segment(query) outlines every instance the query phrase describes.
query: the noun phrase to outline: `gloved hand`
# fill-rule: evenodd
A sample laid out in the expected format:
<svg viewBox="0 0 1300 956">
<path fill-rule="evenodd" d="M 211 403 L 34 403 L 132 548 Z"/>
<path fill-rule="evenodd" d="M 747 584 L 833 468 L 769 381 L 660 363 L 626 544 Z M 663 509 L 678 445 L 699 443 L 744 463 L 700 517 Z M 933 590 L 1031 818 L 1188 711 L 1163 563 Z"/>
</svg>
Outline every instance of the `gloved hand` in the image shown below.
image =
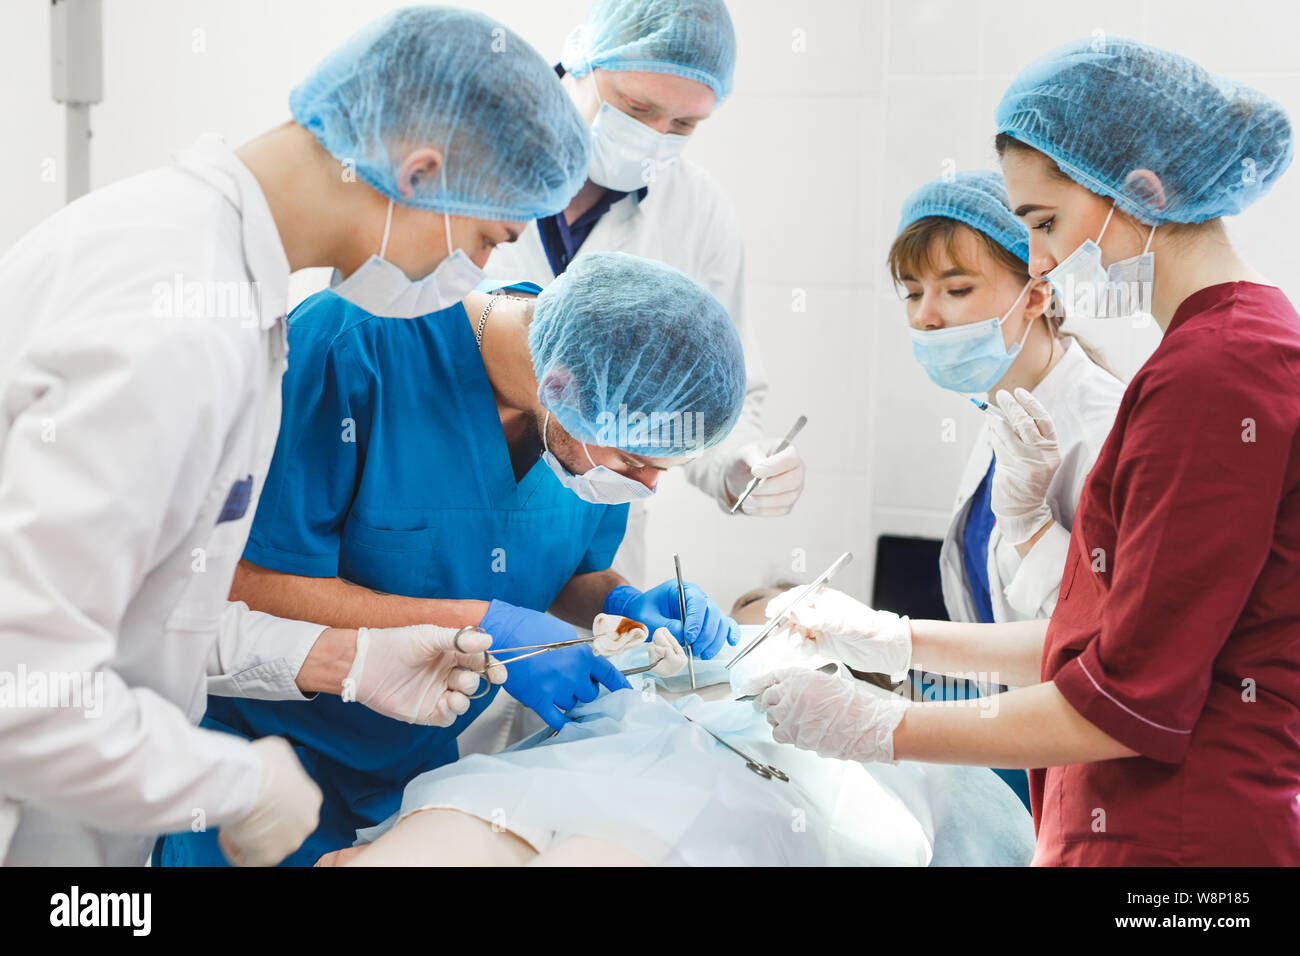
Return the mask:
<svg viewBox="0 0 1300 956">
<path fill-rule="evenodd" d="M 1022 388 L 1016 388 L 1014 397 L 1004 390 L 997 392 L 996 403 L 1008 421 L 1003 422 L 989 415 L 990 437 L 996 459 L 990 504 L 1004 538 L 1012 545 L 1023 544 L 1054 518 L 1047 500 L 1048 489 L 1061 460 L 1054 426 L 1046 409 L 1031 393 Z"/>
<path fill-rule="evenodd" d="M 626 679 L 608 659 L 594 653 L 590 646 L 584 645 L 545 652 L 514 663 L 510 659 L 509 648 L 524 645 L 551 643 L 575 639 L 577 635 L 573 627 L 547 614 L 493 600 L 479 627 L 491 634 L 493 654 L 500 654 L 508 669 L 504 685 L 506 692 L 533 710 L 554 729 L 560 730 L 568 720 L 564 713 L 580 702 L 591 702 L 597 698 L 600 684 L 613 691 L 630 687 Z"/>
<path fill-rule="evenodd" d="M 740 509 L 741 513 L 762 516 L 777 516 L 789 513 L 802 492 L 805 478 L 804 465 L 793 444 L 777 455 L 771 454 L 780 443 L 780 439 L 768 439 L 743 445 L 736 450 L 734 459 L 724 473 L 724 486 L 734 502 L 741 495 L 751 479 L 757 477 L 766 479 L 756 487 Z"/>
<path fill-rule="evenodd" d="M 458 629 L 431 625 L 417 625 L 382 629 L 359 628 L 356 655 L 345 682 L 345 694 L 380 714 L 408 723 L 442 727 L 450 727 L 470 706 L 468 695 L 478 687 L 479 674 L 467 668 L 482 669 L 483 654 L 491 644 L 490 635 L 468 630 L 461 636 L 460 645 L 464 652 L 457 652 L 453 644 Z M 493 683 L 503 683 L 507 677 L 505 667 L 498 664 L 488 668 L 488 679 Z"/>
<path fill-rule="evenodd" d="M 735 645 L 740 637 L 739 626 L 718 607 L 698 585 L 683 583 L 686 602 L 686 633 L 683 639 L 679 599 L 676 579 L 671 579 L 643 593 L 628 584 L 613 589 L 607 597 L 603 609 L 604 613 L 621 615 L 643 623 L 652 634 L 661 627 L 667 629 L 682 645 L 690 645 L 699 659 L 708 660 L 716 656 L 725 644 Z"/>
<path fill-rule="evenodd" d="M 667 678 L 675 675 L 688 666 L 688 660 L 682 647 L 666 628 L 660 628 L 655 631 L 648 649 L 648 660 L 651 667 L 651 672 L 660 677 Z"/>
<path fill-rule="evenodd" d="M 265 737 L 252 742 L 250 747 L 259 760 L 262 772 L 258 798 L 253 809 L 243 819 L 221 826 L 218 837 L 218 843 L 224 855 L 234 866 L 275 866 L 297 849 L 318 825 L 322 796 L 319 787 L 303 768 L 288 742 L 282 737 Z"/>
<path fill-rule="evenodd" d="M 823 653 L 837 657 L 850 667 L 862 672 L 887 674 L 894 682 L 904 680 L 911 665 L 912 642 L 909 618 L 886 611 L 872 609 L 840 591 L 823 587 L 806 602 L 792 610 L 780 630 L 791 630 L 814 642 Z M 777 616 L 805 588 L 795 587 L 773 598 L 766 605 L 765 613 L 769 620 Z"/>
<path fill-rule="evenodd" d="M 848 760 L 894 762 L 893 734 L 909 707 L 909 702 L 902 697 L 861 681 L 801 668 L 785 668 L 748 680 L 739 691 L 743 695 L 756 694 L 753 707 L 765 713 L 773 729 L 773 740 L 816 752 L 821 756 Z"/>
</svg>

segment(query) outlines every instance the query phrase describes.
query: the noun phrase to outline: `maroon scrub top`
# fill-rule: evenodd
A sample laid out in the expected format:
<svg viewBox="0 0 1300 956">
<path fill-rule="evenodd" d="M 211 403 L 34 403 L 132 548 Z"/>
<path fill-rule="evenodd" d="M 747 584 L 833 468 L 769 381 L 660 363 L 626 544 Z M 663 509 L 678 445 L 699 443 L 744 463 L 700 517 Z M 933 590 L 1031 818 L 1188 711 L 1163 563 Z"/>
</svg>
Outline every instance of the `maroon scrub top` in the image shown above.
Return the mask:
<svg viewBox="0 0 1300 956">
<path fill-rule="evenodd" d="M 1228 283 L 1202 289 L 1182 302 L 1156 350 L 1130 383 L 1080 498 L 1059 597 L 1046 637 L 1041 672 L 1082 716 L 1140 756 L 1030 771 L 1030 790 L 1038 841 L 1035 865 L 1300 865 L 1300 463 L 1300 318 L 1279 288 L 1249 283 Z"/>
</svg>

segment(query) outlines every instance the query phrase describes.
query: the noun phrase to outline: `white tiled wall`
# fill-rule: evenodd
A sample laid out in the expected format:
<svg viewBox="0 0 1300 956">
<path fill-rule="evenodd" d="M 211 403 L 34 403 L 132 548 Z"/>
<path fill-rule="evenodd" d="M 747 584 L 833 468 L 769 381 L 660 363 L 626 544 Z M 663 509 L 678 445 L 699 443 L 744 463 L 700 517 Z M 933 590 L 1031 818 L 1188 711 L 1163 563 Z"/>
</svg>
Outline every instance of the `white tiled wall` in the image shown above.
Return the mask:
<svg viewBox="0 0 1300 956">
<path fill-rule="evenodd" d="M 741 46 L 735 94 L 699 131 L 687 154 L 723 182 L 746 225 L 750 309 L 772 381 L 768 431 L 780 435 L 801 412 L 810 418 L 799 443 L 809 468 L 807 491 L 791 517 L 772 520 L 729 519 L 678 480 L 669 480 L 655 500 L 651 544 L 658 572 L 671 574 L 671 552 L 680 551 L 688 574 L 726 603 L 752 585 L 782 576 L 806 579 L 847 548 L 858 557 L 839 582 L 862 597 L 869 593 L 875 536 L 881 533 L 941 535 L 959 471 L 977 423 L 961 398 L 935 389 L 911 360 L 901 309 L 882 266 L 903 196 L 945 169 L 992 165 L 992 111 L 1005 85 L 1022 66 L 1054 45 L 1099 30 L 1160 44 L 1267 91 L 1300 119 L 1300 4 L 1292 0 L 1252 0 L 1226 7 L 1206 0 L 1093 0 L 1086 4 L 1031 0 L 730 0 Z M 106 102 L 95 109 L 92 184 L 103 184 L 160 163 L 203 130 L 216 130 L 236 144 L 287 117 L 286 92 L 319 57 L 362 22 L 399 2 L 340 0 L 105 0 Z M 41 162 L 62 152 L 62 114 L 50 100 L 47 0 L 9 0 L 0 48 L 0 111 L 8 126 L 0 156 L 0 247 L 6 247 L 63 201 L 61 187 L 40 181 Z M 1300 220 L 1300 171 L 1292 170 L 1266 201 L 1229 223 L 1231 233 L 1248 259 L 1300 301 L 1293 223 Z M 551 57 L 585 9 L 585 0 L 464 0 L 512 26 Z M 1153 343 L 1148 337 L 1128 344 L 1133 362 Z M 957 421 L 956 442 L 941 441 L 945 418 Z"/>
</svg>

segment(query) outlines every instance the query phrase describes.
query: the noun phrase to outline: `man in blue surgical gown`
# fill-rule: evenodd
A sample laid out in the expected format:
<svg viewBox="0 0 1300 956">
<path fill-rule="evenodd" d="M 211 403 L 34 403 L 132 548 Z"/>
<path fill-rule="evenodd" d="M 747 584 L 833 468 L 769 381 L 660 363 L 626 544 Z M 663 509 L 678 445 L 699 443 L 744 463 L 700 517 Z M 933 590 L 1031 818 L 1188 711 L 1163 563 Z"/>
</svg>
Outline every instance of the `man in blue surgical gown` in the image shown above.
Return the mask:
<svg viewBox="0 0 1300 956">
<path fill-rule="evenodd" d="M 381 322 L 330 291 L 304 301 L 290 319 L 290 344 L 294 357 L 284 381 L 284 415 L 276 453 L 231 596 L 261 610 L 295 611 L 334 626 L 479 625 L 493 637 L 493 650 L 570 638 L 603 610 L 667 628 L 706 659 L 737 640 L 740 631 L 697 586 L 688 585 L 685 628 L 680 622 L 675 580 L 642 594 L 608 569 L 623 535 L 628 501 L 651 494 L 659 475 L 725 438 L 739 416 L 745 395 L 744 358 L 733 324 L 712 294 L 669 266 L 618 253 L 584 255 L 536 300 L 475 293 L 460 304 L 408 322 Z M 408 779 L 457 758 L 456 736 L 491 702 L 495 687 L 448 728 L 415 726 L 329 693 L 296 703 L 210 697 L 206 725 L 254 738 L 277 733 L 289 739 L 324 795 L 320 826 L 286 864 L 309 865 L 326 852 L 351 844 L 356 829 L 377 825 L 396 809 Z M 584 646 L 542 654 L 509 666 L 504 689 L 558 728 L 570 707 L 627 683 L 609 662 Z M 162 865 L 218 865 L 215 834 L 168 836 L 154 858 Z M 363 652 L 340 648 L 333 678 L 340 690 Z"/>
</svg>

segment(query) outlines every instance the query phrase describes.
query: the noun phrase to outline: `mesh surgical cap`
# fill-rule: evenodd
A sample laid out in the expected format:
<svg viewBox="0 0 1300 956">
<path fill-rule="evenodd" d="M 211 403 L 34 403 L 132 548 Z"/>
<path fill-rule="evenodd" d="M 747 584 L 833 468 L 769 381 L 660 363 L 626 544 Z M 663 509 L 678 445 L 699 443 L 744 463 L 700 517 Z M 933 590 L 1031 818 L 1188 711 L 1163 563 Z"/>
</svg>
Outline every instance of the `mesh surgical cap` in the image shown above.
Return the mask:
<svg viewBox="0 0 1300 956">
<path fill-rule="evenodd" d="M 696 281 L 666 265 L 626 253 L 583 253 L 538 296 L 529 332 L 529 346 L 539 386 L 539 399 L 569 434 L 581 441 L 649 457 L 683 457 L 720 443 L 738 420 L 747 390 L 744 357 L 736 328 L 721 303 Z"/>
<path fill-rule="evenodd" d="M 731 92 L 736 53 L 734 29 L 723 0 L 592 0 L 585 23 L 568 36 L 561 62 L 566 72 L 580 78 L 594 69 L 664 73 L 695 80 L 711 87 L 719 104 Z"/>
<path fill-rule="evenodd" d="M 1115 199 L 1119 208 L 1148 223 L 1180 222 L 1195 223 L 1239 212 L 1266 193 L 1290 164 L 1293 152 L 1292 127 L 1286 112 L 1271 99 L 1253 88 L 1209 73 L 1186 57 L 1123 38 L 1092 38 L 1071 43 L 1052 51 L 1022 71 L 1004 94 L 996 110 L 996 129 L 1052 158 L 1065 174 L 1091 191 Z M 1138 170 L 1148 170 L 1158 175 L 1162 189 L 1153 191 Z"/>
<path fill-rule="evenodd" d="M 324 148 L 341 163 L 354 164 L 357 177 L 398 204 L 478 219 L 520 221 L 552 215 L 565 208 L 584 182 L 589 162 L 589 131 L 553 71 L 526 41 L 496 22 L 477 13 L 445 7 L 425 6 L 399 9 L 367 25 L 327 57 L 289 95 L 293 120 L 312 132 Z M 439 173 L 416 185 L 414 197 L 405 197 L 398 191 L 397 170 L 410 151 L 424 147 L 440 149 L 444 160 Z"/>
<path fill-rule="evenodd" d="M 989 170 L 960 171 L 951 182 L 940 179 L 925 184 L 909 195 L 904 202 L 897 231 L 901 234 L 912 223 L 927 217 L 941 217 L 959 221 L 988 236 L 1023 262 L 1028 262 L 1028 228 L 1012 214 L 1001 175 Z"/>
</svg>

